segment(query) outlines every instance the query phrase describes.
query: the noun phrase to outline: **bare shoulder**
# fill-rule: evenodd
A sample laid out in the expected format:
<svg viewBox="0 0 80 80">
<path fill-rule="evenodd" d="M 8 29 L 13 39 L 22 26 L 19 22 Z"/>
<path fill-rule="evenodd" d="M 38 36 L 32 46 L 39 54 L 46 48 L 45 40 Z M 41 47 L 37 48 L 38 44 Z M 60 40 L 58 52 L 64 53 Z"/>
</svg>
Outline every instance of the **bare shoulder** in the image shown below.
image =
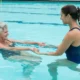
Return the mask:
<svg viewBox="0 0 80 80">
<path fill-rule="evenodd" d="M 75 30 L 69 31 L 66 35 L 64 39 L 73 40 L 74 41 L 77 35 L 80 34 L 80 31 L 76 29 Z"/>
<path fill-rule="evenodd" d="M 74 38 L 74 33 L 72 32 L 68 32 L 65 37 L 65 38 L 72 39 Z"/>
<path fill-rule="evenodd" d="M 73 37 L 75 38 L 76 37 L 80 36 L 80 30 L 76 29 L 73 30 L 68 33 Z"/>
</svg>

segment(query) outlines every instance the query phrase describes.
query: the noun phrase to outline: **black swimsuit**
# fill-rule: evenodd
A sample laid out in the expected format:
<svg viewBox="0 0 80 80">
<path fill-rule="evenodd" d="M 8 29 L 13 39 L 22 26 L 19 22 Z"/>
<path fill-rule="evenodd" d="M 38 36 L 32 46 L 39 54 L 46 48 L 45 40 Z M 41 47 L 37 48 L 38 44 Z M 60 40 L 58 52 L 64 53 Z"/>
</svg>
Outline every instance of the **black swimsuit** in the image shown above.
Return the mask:
<svg viewBox="0 0 80 80">
<path fill-rule="evenodd" d="M 20 55 L 20 51 L 13 51 L 4 49 L 0 49 L 0 52 L 5 60 L 7 58 L 14 55 Z M 15 47 L 15 43 L 13 41 L 12 45 L 8 45 L 11 47 Z"/>
<path fill-rule="evenodd" d="M 70 45 L 70 47 L 66 50 L 65 54 L 66 52 L 67 59 L 74 62 L 79 64 L 80 62 L 80 46 L 75 47 L 75 46 Z M 80 28 L 74 27 L 76 28 L 72 28 L 70 31 L 74 30 L 72 29 L 76 29 L 80 30 Z"/>
</svg>

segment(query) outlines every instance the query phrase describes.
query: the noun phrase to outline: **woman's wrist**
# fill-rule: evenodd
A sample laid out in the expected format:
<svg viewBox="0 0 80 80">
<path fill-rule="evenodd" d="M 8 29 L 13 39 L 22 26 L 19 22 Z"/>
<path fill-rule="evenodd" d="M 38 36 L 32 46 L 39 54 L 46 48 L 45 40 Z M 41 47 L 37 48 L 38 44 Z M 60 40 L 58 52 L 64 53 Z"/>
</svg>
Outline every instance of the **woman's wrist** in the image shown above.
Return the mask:
<svg viewBox="0 0 80 80">
<path fill-rule="evenodd" d="M 33 51 L 33 48 L 29 48 L 30 51 Z"/>
<path fill-rule="evenodd" d="M 35 44 L 39 45 L 39 42 L 35 42 Z"/>
</svg>

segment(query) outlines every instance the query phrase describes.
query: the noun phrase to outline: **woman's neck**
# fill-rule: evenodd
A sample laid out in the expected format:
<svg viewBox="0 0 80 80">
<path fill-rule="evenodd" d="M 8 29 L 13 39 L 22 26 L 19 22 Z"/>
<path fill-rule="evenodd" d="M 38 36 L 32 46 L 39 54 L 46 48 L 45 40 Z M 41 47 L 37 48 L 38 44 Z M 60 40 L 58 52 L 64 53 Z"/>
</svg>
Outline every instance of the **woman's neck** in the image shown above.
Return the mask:
<svg viewBox="0 0 80 80">
<path fill-rule="evenodd" d="M 0 43 L 1 43 L 5 44 L 6 40 L 2 38 L 0 38 Z"/>
<path fill-rule="evenodd" d="M 71 21 L 69 25 L 70 29 L 75 28 L 73 27 L 78 27 L 79 29 L 79 26 L 76 21 L 72 20 L 74 21 Z"/>
</svg>

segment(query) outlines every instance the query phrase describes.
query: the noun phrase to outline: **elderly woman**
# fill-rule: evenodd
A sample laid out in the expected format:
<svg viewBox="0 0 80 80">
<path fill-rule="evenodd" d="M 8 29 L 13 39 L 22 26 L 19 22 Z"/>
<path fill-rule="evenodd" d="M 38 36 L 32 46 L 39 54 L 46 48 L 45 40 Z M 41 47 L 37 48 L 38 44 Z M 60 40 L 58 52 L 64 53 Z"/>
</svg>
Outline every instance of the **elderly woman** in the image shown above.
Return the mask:
<svg viewBox="0 0 80 80">
<path fill-rule="evenodd" d="M 23 41 L 25 42 L 13 40 L 7 38 L 8 36 L 8 29 L 6 24 L 2 22 L 0 22 L 0 52 L 2 55 L 4 59 L 16 60 L 21 61 L 41 61 L 41 58 L 37 56 L 31 54 L 27 52 L 22 52 L 25 51 L 33 51 L 34 53 L 34 48 L 18 47 L 17 48 L 15 44 L 17 43 L 26 44 L 39 44 L 37 45 L 42 46 L 45 44 L 43 43 L 37 42 Z M 37 50 L 37 49 L 36 48 L 36 50 Z"/>
</svg>

